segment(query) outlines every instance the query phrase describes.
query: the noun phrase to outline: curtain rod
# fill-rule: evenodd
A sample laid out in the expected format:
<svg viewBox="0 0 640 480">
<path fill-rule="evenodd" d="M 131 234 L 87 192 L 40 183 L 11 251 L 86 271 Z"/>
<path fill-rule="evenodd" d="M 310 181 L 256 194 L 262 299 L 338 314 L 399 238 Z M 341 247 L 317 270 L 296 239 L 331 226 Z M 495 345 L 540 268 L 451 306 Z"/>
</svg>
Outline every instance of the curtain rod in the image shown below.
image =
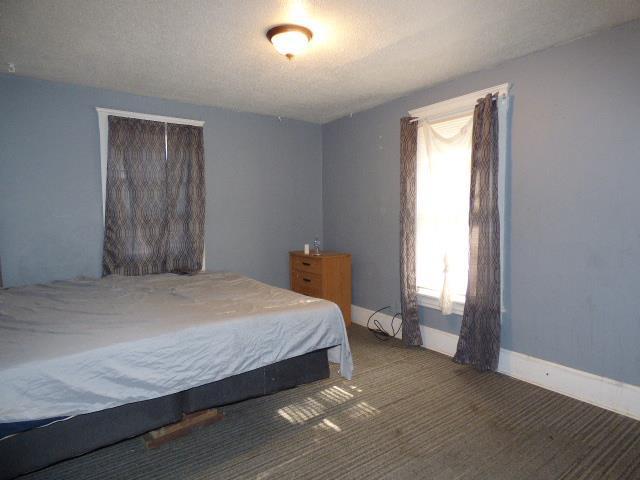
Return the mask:
<svg viewBox="0 0 640 480">
<path fill-rule="evenodd" d="M 445 120 L 451 120 L 469 115 L 466 113 L 462 113 L 460 114 L 455 114 L 451 116 L 447 116 Z M 492 94 L 493 99 L 506 98 L 508 95 L 505 93 L 496 92 Z M 425 115 L 421 117 L 416 117 L 412 119 L 409 123 L 411 123 L 428 120 Z M 481 97 L 476 102 L 476 103 L 481 100 L 485 97 Z M 475 103 L 474 106 L 475 108 Z"/>
<path fill-rule="evenodd" d="M 417 118 L 411 121 L 413 122 L 426 119 L 434 120 L 459 115 L 465 112 L 473 109 L 479 99 L 484 98 L 488 93 L 498 98 L 504 98 L 508 96 L 511 85 L 507 83 L 501 85 L 497 85 L 439 102 L 419 108 L 408 111 L 409 115 Z"/>
</svg>

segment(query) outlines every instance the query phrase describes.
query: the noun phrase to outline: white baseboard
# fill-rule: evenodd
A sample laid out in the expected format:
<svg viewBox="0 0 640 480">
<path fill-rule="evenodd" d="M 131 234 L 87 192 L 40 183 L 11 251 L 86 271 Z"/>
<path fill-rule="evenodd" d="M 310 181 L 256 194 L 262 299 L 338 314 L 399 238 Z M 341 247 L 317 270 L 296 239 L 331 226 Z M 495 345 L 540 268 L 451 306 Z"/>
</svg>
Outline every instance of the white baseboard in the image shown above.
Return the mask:
<svg viewBox="0 0 640 480">
<path fill-rule="evenodd" d="M 362 326 L 367 326 L 367 322 L 369 318 L 375 311 L 367 309 L 352 304 L 352 322 Z M 383 328 L 388 332 L 392 332 L 391 324 L 392 316 L 381 312 L 375 315 L 375 319 L 379 321 Z M 397 318 L 394 327 L 397 329 L 400 322 Z M 401 329 L 396 336 L 396 338 L 402 338 Z M 375 327 L 372 322 L 370 326 L 373 328 Z"/>
<path fill-rule="evenodd" d="M 521 353 L 502 348 L 500 354 L 498 372 L 561 394 L 640 420 L 640 386 L 625 383 L 572 368 Z M 420 325 L 424 347 L 452 357 L 457 347 L 458 336 L 444 331 Z M 365 327 L 369 317 L 373 311 L 352 304 L 352 322 Z M 387 331 L 390 331 L 391 316 L 383 313 L 378 313 L 375 317 Z M 399 331 L 397 338 L 403 336 Z"/>
</svg>

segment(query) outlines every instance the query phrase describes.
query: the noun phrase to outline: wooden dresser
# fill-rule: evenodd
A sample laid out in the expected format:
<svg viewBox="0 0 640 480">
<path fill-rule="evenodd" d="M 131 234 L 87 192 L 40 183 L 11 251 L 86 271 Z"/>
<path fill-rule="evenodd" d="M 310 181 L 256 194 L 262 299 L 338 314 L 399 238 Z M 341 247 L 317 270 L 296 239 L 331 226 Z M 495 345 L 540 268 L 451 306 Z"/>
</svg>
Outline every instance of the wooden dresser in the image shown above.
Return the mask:
<svg viewBox="0 0 640 480">
<path fill-rule="evenodd" d="M 305 295 L 324 299 L 334 302 L 340 307 L 347 327 L 351 326 L 351 254 L 323 251 L 319 256 L 311 255 L 305 255 L 303 251 L 291 251 L 290 256 L 290 281 L 292 290 Z"/>
</svg>

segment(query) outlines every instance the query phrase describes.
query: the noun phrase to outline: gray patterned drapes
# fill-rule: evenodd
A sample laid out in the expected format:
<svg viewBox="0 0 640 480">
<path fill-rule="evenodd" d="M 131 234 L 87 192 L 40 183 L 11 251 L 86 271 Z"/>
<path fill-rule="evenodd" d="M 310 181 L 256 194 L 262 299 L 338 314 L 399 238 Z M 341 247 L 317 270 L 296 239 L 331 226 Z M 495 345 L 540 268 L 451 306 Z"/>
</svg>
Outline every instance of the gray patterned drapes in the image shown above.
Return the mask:
<svg viewBox="0 0 640 480">
<path fill-rule="evenodd" d="M 168 155 L 167 170 L 167 213 L 168 217 L 167 230 L 167 271 L 201 271 L 204 247 L 205 196 L 204 163 L 203 131 L 202 127 L 186 125 L 167 124 L 167 151 Z"/>
<path fill-rule="evenodd" d="M 400 222 L 400 267 L 401 289 L 402 331 L 403 343 L 410 346 L 423 344 L 419 327 L 416 297 L 416 238 L 417 148 L 417 122 L 411 122 L 412 117 L 403 117 L 401 121 L 401 144 L 400 159 L 401 167 L 400 171 L 401 187 Z"/>
<path fill-rule="evenodd" d="M 461 330 L 454 360 L 459 363 L 469 364 L 482 371 L 497 370 L 499 360 L 501 327 L 500 320 L 500 222 L 498 206 L 498 116 L 496 99 L 490 94 L 478 101 L 474 111 L 472 145 L 471 180 L 469 222 L 470 247 L 468 284 Z"/>
<path fill-rule="evenodd" d="M 201 270 L 204 240 L 204 164 L 202 128 L 129 118 L 109 116 L 109 145 L 107 169 L 105 208 L 105 231 L 103 253 L 103 274 L 138 275 L 167 272 Z"/>
</svg>

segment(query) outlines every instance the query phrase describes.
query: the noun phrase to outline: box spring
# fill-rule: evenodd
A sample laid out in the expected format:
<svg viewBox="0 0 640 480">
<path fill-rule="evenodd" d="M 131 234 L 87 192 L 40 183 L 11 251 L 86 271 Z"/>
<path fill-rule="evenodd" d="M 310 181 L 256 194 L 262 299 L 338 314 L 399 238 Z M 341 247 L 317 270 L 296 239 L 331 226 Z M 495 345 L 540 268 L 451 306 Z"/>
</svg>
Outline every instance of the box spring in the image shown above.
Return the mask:
<svg viewBox="0 0 640 480">
<path fill-rule="evenodd" d="M 29 430 L 4 439 L 0 441 L 0 480 L 9 479 L 100 448 L 180 420 L 183 414 L 225 405 L 251 398 L 269 394 L 298 385 L 329 377 L 329 370 L 326 348 L 306 354 L 174 394 L 150 400 L 138 402 L 87 414 L 77 416 L 42 427 Z"/>
</svg>

